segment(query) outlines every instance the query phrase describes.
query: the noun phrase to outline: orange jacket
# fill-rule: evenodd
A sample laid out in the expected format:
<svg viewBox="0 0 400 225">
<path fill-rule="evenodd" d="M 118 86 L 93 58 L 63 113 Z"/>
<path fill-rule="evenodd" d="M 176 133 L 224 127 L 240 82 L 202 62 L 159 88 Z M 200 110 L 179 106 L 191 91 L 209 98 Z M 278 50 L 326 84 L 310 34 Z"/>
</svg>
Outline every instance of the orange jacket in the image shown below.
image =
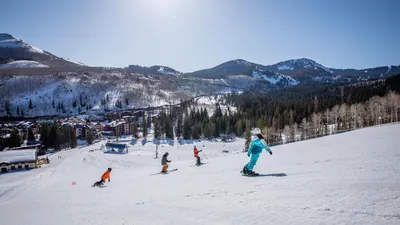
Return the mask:
<svg viewBox="0 0 400 225">
<path fill-rule="evenodd" d="M 110 171 L 106 171 L 102 176 L 102 178 L 101 176 L 102 180 L 104 180 L 105 181 L 108 177 L 109 182 L 110 180 Z"/>
<path fill-rule="evenodd" d="M 194 157 L 198 157 L 198 153 L 201 151 L 197 150 L 197 148 L 194 148 L 193 152 L 194 150 Z"/>
</svg>

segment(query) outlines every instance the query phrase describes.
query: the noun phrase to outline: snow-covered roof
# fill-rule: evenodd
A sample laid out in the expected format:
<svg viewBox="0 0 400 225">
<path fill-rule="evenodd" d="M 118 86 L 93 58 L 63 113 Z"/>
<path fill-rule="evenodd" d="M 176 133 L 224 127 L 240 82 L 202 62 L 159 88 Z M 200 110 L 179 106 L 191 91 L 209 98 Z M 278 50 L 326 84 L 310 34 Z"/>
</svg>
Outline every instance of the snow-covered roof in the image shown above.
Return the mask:
<svg viewBox="0 0 400 225">
<path fill-rule="evenodd" d="M 0 152 L 0 163 L 4 162 L 9 163 L 17 163 L 22 162 L 35 161 L 36 159 L 36 150 L 15 150 L 13 151 L 4 151 Z"/>
<path fill-rule="evenodd" d="M 114 127 L 121 125 L 125 123 L 124 121 L 119 121 L 117 122 L 112 122 L 108 124 L 107 125 L 107 126 Z"/>
</svg>

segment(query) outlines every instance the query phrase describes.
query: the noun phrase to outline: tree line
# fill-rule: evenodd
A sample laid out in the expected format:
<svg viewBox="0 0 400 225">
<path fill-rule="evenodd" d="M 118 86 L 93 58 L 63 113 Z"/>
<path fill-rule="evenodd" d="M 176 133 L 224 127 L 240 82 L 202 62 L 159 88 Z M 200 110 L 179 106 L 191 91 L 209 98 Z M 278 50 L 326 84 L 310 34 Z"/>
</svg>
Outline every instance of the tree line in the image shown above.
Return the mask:
<svg viewBox="0 0 400 225">
<path fill-rule="evenodd" d="M 284 132 L 290 141 L 294 141 L 296 134 L 301 133 L 301 138 L 307 138 L 341 130 L 353 129 L 383 123 L 398 121 L 398 92 L 400 92 L 400 75 L 383 80 L 377 80 L 344 85 L 303 86 L 271 91 L 253 91 L 239 94 L 235 93 L 225 96 L 226 104 L 232 106 L 223 112 L 219 103 L 215 105 L 213 114 L 210 118 L 207 109 L 196 107 L 195 102 L 187 102 L 179 107 L 163 111 L 153 122 L 154 126 L 155 138 L 171 138 L 175 137 L 186 139 L 215 138 L 225 134 L 234 134 L 241 137 L 249 135 L 249 128 L 258 127 L 267 134 L 269 143 L 279 142 Z"/>
</svg>

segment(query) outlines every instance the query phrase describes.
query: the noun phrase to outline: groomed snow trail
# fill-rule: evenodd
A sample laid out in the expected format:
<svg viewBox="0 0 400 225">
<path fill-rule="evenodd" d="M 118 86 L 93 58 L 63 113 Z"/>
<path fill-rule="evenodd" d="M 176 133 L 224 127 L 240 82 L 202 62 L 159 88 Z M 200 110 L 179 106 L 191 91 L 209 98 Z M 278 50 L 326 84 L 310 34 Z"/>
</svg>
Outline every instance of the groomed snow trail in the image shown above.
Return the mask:
<svg viewBox="0 0 400 225">
<path fill-rule="evenodd" d="M 400 224 L 400 125 L 386 125 L 271 148 L 274 155 L 263 152 L 255 168 L 258 173 L 269 175 L 260 177 L 243 177 L 239 172 L 248 159 L 241 151 L 243 147 L 243 139 L 230 144 L 204 142 L 195 144 L 207 154 L 209 163 L 200 167 L 194 167 L 195 159 L 192 152 L 192 145 L 173 146 L 165 145 L 159 148 L 160 156 L 166 151 L 170 152 L 171 168 L 180 168 L 176 172 L 166 175 L 150 175 L 161 171 L 160 159 L 154 159 L 155 147 L 151 144 L 131 146 L 129 155 L 105 154 L 99 151 L 88 151 L 94 149 L 100 149 L 101 143 L 88 147 L 60 152 L 49 157 L 52 163 L 48 167 L 27 171 L 4 174 L 0 174 L 0 210 L 1 224 L 14 225 L 21 224 L 60 225 L 83 224 L 239 224 Z M 91 185 L 100 178 L 101 174 L 110 166 L 112 167 L 111 180 L 105 188 L 92 188 Z M 231 153 L 222 153 L 228 149 Z"/>
</svg>

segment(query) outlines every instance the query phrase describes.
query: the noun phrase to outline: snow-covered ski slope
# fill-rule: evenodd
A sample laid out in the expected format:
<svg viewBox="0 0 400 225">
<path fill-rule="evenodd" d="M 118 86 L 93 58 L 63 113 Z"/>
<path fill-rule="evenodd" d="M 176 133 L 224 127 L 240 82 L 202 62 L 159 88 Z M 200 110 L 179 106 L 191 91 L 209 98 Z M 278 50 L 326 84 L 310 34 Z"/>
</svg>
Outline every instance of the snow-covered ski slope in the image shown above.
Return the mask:
<svg viewBox="0 0 400 225">
<path fill-rule="evenodd" d="M 245 153 L 241 153 L 243 140 L 228 144 L 207 142 L 197 143 L 197 147 L 204 150 L 209 159 L 207 164 L 196 168 L 192 152 L 192 145 L 171 146 L 165 145 L 159 147 L 160 155 L 166 151 L 170 152 L 171 168 L 180 168 L 176 172 L 165 175 L 153 175 L 161 170 L 160 159 L 154 159 L 155 147 L 149 143 L 144 146 L 138 145 L 131 147 L 128 155 L 105 154 L 99 151 L 88 152 L 92 149 L 99 149 L 102 142 L 89 147 L 61 152 L 50 156 L 51 166 L 34 170 L 0 175 L 0 210 L 1 224 L 13 225 L 20 224 L 62 225 L 81 224 L 269 224 L 400 224 L 400 125 L 388 125 L 359 130 L 342 134 L 274 147 L 272 156 L 263 152 L 255 169 L 258 173 L 270 175 L 259 177 L 243 177 L 239 172 L 248 159 Z M 92 188 L 91 186 L 110 165 L 113 169 L 110 182 L 105 188 Z M 232 150 L 224 154 L 223 150 Z"/>
</svg>

